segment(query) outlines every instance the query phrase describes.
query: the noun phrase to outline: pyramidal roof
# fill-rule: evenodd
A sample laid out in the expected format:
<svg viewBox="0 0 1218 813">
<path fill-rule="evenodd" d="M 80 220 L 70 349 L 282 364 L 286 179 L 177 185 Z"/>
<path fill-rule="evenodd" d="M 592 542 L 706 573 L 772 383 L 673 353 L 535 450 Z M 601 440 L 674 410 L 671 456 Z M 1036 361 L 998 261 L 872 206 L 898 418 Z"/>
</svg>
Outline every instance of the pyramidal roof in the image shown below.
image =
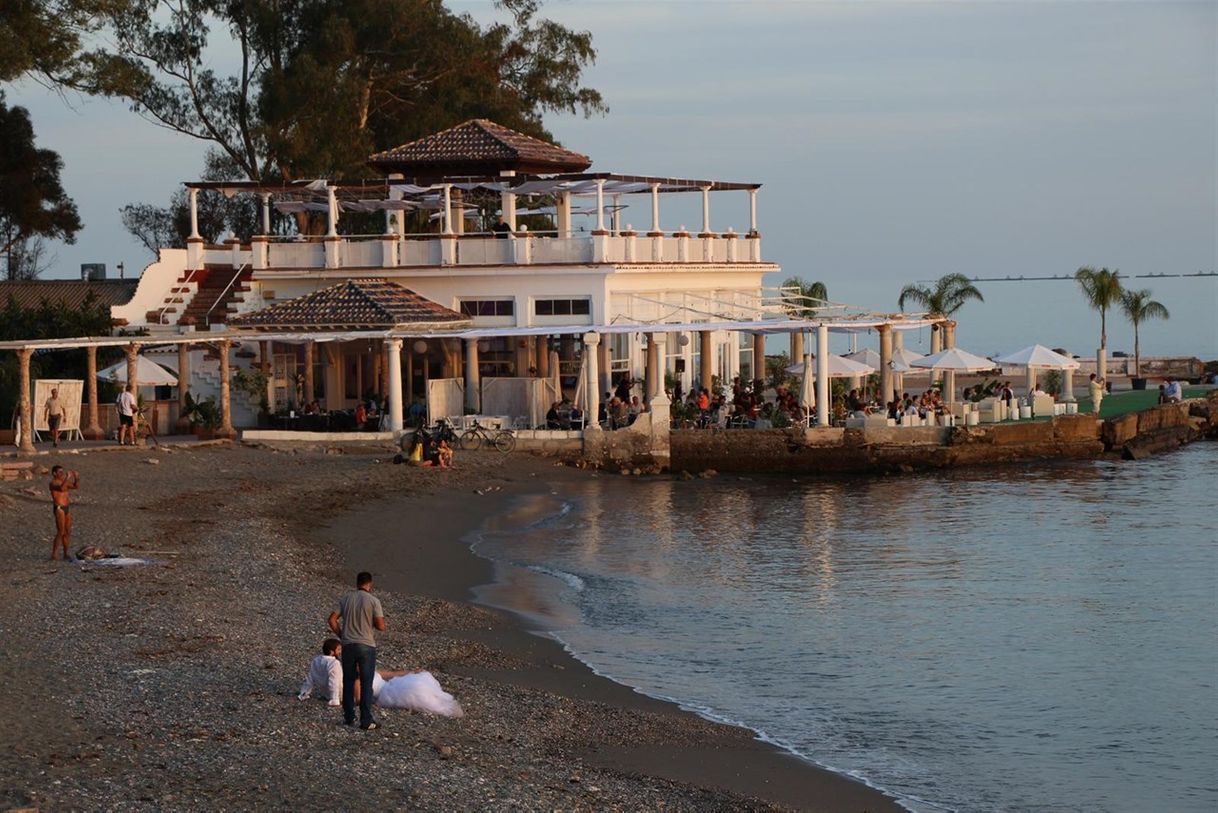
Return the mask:
<svg viewBox="0 0 1218 813">
<path fill-rule="evenodd" d="M 278 330 L 306 329 L 335 330 L 368 329 L 388 329 L 405 326 L 465 328 L 470 322 L 468 317 L 444 307 L 384 278 L 353 279 L 247 314 L 231 318 L 230 326 Z"/>
<path fill-rule="evenodd" d="M 472 119 L 454 127 L 373 155 L 368 160 L 369 165 L 385 172 L 400 173 L 407 177 L 476 176 L 497 174 L 504 171 L 532 174 L 542 174 L 583 171 L 593 163 L 589 157 L 527 135 L 485 119 Z"/>
</svg>

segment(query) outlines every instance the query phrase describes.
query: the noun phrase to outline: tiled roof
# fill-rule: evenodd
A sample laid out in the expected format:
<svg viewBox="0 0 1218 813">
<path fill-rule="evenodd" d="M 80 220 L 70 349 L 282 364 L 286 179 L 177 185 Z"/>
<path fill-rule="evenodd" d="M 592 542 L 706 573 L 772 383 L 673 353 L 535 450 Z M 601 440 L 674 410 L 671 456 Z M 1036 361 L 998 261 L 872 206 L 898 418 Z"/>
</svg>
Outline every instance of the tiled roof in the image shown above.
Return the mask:
<svg viewBox="0 0 1218 813">
<path fill-rule="evenodd" d="M 425 298 L 410 290 L 383 278 L 366 278 L 350 280 L 247 314 L 229 319 L 228 324 L 234 327 L 248 327 L 270 329 L 385 329 L 407 325 L 419 325 L 463 327 L 470 323 L 469 318 Z"/>
<path fill-rule="evenodd" d="M 44 300 L 53 305 L 61 303 L 71 309 L 83 308 L 90 293 L 94 294 L 96 303 L 104 307 L 126 304 L 133 296 L 138 284 L 138 279 L 100 280 L 95 281 L 65 280 L 0 281 L 0 308 L 6 307 L 11 296 L 19 307 L 29 309 L 40 307 Z"/>
<path fill-rule="evenodd" d="M 512 170 L 531 172 L 579 172 L 591 166 L 590 158 L 484 119 L 474 119 L 449 129 L 371 156 L 368 161 L 371 166 L 408 175 L 419 172 L 425 173 L 440 168 L 452 174 L 462 174 L 462 168 L 470 170 L 467 174 L 481 174 L 489 171 Z"/>
</svg>

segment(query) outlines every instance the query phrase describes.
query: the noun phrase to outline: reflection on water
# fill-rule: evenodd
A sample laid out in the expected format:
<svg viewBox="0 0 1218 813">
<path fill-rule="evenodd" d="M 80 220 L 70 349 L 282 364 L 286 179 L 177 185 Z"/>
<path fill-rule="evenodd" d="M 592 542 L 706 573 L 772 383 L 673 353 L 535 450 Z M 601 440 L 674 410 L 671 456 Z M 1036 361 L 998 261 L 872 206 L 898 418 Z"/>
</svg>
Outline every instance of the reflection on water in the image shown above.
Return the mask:
<svg viewBox="0 0 1218 813">
<path fill-rule="evenodd" d="M 509 593 L 485 598 L 539 615 L 578 656 L 621 681 L 757 729 L 799 753 L 893 791 L 919 810 L 1211 810 L 1218 806 L 1214 725 L 1218 722 L 1217 541 L 1212 513 L 1218 446 L 1201 444 L 1167 457 L 1135 463 L 1092 463 L 827 482 L 764 477 L 685 482 L 596 478 L 563 493 L 573 510 L 557 516 L 551 504 L 527 530 L 488 533 L 477 549 L 497 561 L 524 566 Z M 542 589 L 548 601 L 519 600 Z"/>
</svg>

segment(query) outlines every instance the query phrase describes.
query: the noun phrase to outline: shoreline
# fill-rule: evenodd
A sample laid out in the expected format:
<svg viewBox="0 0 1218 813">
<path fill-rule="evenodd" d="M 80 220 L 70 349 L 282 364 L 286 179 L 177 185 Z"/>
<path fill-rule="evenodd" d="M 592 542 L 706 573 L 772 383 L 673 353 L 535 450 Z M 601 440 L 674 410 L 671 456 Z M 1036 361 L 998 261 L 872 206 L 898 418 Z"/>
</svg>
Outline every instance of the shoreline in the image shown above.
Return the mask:
<svg viewBox="0 0 1218 813">
<path fill-rule="evenodd" d="M 793 809 L 827 811 L 905 811 L 892 796 L 859 780 L 815 764 L 742 724 L 714 719 L 673 699 L 658 698 L 594 670 L 520 606 L 547 600 L 528 589 L 525 596 L 504 583 L 502 565 L 474 552 L 477 535 L 527 522 L 516 510 L 527 497 L 552 496 L 561 501 L 561 484 L 589 474 L 551 468 L 543 477 L 535 470 L 529 480 L 506 483 L 499 491 L 482 495 L 447 493 L 431 498 L 427 513 L 410 519 L 414 535 L 411 546 L 373 542 L 372 527 L 392 527 L 393 521 L 416 506 L 411 497 L 390 497 L 336 514 L 317 535 L 337 550 L 350 571 L 372 568 L 378 588 L 477 607 L 498 616 L 504 623 L 493 628 L 461 630 L 458 634 L 472 642 L 504 652 L 513 663 L 512 668 L 450 668 L 453 674 L 610 706 L 631 712 L 691 719 L 708 728 L 702 739 L 674 744 L 590 745 L 581 756 L 598 768 L 657 777 L 736 794 Z M 720 727 L 748 733 L 748 738 L 716 736 Z M 510 589 L 517 603 L 487 599 Z"/>
</svg>

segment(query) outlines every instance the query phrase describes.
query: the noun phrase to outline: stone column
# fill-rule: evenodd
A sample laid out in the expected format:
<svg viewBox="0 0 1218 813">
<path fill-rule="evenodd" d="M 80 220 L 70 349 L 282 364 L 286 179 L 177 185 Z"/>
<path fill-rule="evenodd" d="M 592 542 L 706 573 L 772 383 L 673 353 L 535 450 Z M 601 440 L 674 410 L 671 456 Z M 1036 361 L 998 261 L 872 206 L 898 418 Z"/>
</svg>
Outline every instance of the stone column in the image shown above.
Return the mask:
<svg viewBox="0 0 1218 813">
<path fill-rule="evenodd" d="M 314 371 L 316 346 L 314 341 L 310 340 L 305 343 L 304 348 L 304 352 L 303 391 L 302 395 L 304 402 L 303 406 L 307 405 L 314 400 L 315 384 L 315 375 Z"/>
<path fill-rule="evenodd" d="M 261 368 L 266 377 L 266 390 L 265 395 L 268 415 L 276 412 L 274 377 L 273 350 L 273 342 L 269 341 L 260 342 L 261 354 Z"/>
<path fill-rule="evenodd" d="M 19 395 L 20 415 L 20 434 L 19 453 L 23 455 L 33 455 L 36 451 L 33 441 L 34 424 L 32 410 L 30 364 L 33 352 L 31 348 L 22 348 L 18 351 L 20 391 Z"/>
<path fill-rule="evenodd" d="M 189 343 L 183 342 L 178 345 L 178 369 L 179 415 L 176 424 L 177 431 L 186 434 L 190 432 L 190 419 L 188 414 L 187 399 L 189 392 L 190 371 L 189 366 Z"/>
<path fill-rule="evenodd" d="M 139 386 L 138 377 L 138 355 L 140 347 L 140 343 L 131 343 L 125 348 L 127 367 L 127 384 L 131 386 L 133 395 L 138 400 L 138 390 Z"/>
<path fill-rule="evenodd" d="M 956 322 L 949 320 L 945 320 L 941 325 L 943 345 L 943 349 L 950 349 L 955 347 L 955 332 Z M 956 376 L 954 371 L 944 371 L 944 384 L 948 402 L 954 402 L 954 395 L 956 387 Z"/>
<path fill-rule="evenodd" d="M 340 350 L 333 341 L 324 345 L 325 358 L 326 362 L 323 377 L 323 396 L 327 411 L 334 411 L 341 408 L 345 399 L 345 372 L 342 368 Z"/>
<path fill-rule="evenodd" d="M 550 377 L 549 364 L 549 346 L 548 337 L 539 335 L 536 339 L 536 365 L 539 377 L 546 378 Z"/>
<path fill-rule="evenodd" d="M 662 378 L 659 368 L 659 355 L 657 345 L 657 333 L 647 333 L 647 340 L 645 370 L 645 396 L 649 400 L 655 396 L 658 391 L 662 390 Z M 657 385 L 657 378 L 661 383 Z"/>
<path fill-rule="evenodd" d="M 654 364 L 653 389 L 649 396 L 649 399 L 665 396 L 665 371 L 666 351 L 665 347 L 667 339 L 666 333 L 652 333 L 649 338 L 648 351 L 648 365 Z"/>
<path fill-rule="evenodd" d="M 760 380 L 764 381 L 765 375 L 765 334 L 758 333 L 753 335 L 753 381 Z"/>
<path fill-rule="evenodd" d="M 893 329 L 892 334 L 892 341 L 894 356 L 898 351 L 903 350 L 904 331 Z M 893 371 L 893 382 L 894 390 L 899 393 L 904 393 L 904 373 Z"/>
<path fill-rule="evenodd" d="M 355 362 L 355 388 L 357 400 L 362 400 L 365 392 L 364 369 L 365 353 L 358 351 L 354 354 Z"/>
<path fill-rule="evenodd" d="M 590 332 L 583 335 L 586 364 L 586 378 L 585 382 L 586 400 L 584 412 L 586 417 L 585 430 L 600 431 L 598 420 L 601 392 L 600 387 L 601 383 L 599 372 L 599 354 L 600 336 L 596 333 Z"/>
<path fill-rule="evenodd" d="M 1025 384 L 1028 393 L 1032 392 L 1035 388 L 1037 381 L 1037 372 L 1035 367 L 1027 366 L 1025 374 Z"/>
<path fill-rule="evenodd" d="M 231 340 L 221 340 L 218 344 L 220 367 L 220 397 L 221 425 L 218 432 L 222 436 L 232 438 L 236 436 L 232 423 L 231 397 L 230 386 L 231 375 L 229 354 L 231 349 Z"/>
<path fill-rule="evenodd" d="M 1062 392 L 1063 396 L 1062 400 L 1067 403 L 1072 403 L 1076 401 L 1073 390 L 1073 369 L 1064 369 L 1062 372 Z"/>
<path fill-rule="evenodd" d="M 391 338 L 386 341 L 388 360 L 388 382 L 389 426 L 390 431 L 397 432 L 403 429 L 403 395 L 401 361 L 402 339 L 398 338 Z"/>
<path fill-rule="evenodd" d="M 93 440 L 103 439 L 104 434 L 99 422 L 99 408 L 98 399 L 96 346 L 91 345 L 86 347 L 87 357 L 87 386 L 89 407 L 88 416 L 88 424 L 82 433 L 86 439 Z"/>
<path fill-rule="evenodd" d="M 612 392 L 612 383 L 611 350 L 609 341 L 605 340 L 601 340 L 597 347 L 598 359 L 599 381 L 598 397 L 608 392 Z"/>
<path fill-rule="evenodd" d="M 711 331 L 699 331 L 700 345 L 700 387 L 710 390 L 713 384 L 714 364 L 713 336 Z"/>
<path fill-rule="evenodd" d="M 891 324 L 882 324 L 878 329 L 880 344 L 880 405 L 883 406 L 893 399 L 892 360 L 892 352 L 893 346 Z"/>
<path fill-rule="evenodd" d="M 480 380 L 478 339 L 465 339 L 465 352 L 466 356 L 465 369 L 465 406 L 476 414 L 481 414 Z"/>
<path fill-rule="evenodd" d="M 943 325 L 942 322 L 931 325 L 931 333 L 930 354 L 934 354 L 940 352 L 943 348 Z"/>
<path fill-rule="evenodd" d="M 830 425 L 830 418 L 829 353 L 829 345 L 828 326 L 824 324 L 817 325 L 816 336 L 817 349 L 816 358 L 816 372 L 817 426 L 826 427 Z"/>
<path fill-rule="evenodd" d="M 802 330 L 800 331 L 794 331 L 790 333 L 790 364 L 796 364 L 804 356 L 804 338 Z"/>
</svg>

